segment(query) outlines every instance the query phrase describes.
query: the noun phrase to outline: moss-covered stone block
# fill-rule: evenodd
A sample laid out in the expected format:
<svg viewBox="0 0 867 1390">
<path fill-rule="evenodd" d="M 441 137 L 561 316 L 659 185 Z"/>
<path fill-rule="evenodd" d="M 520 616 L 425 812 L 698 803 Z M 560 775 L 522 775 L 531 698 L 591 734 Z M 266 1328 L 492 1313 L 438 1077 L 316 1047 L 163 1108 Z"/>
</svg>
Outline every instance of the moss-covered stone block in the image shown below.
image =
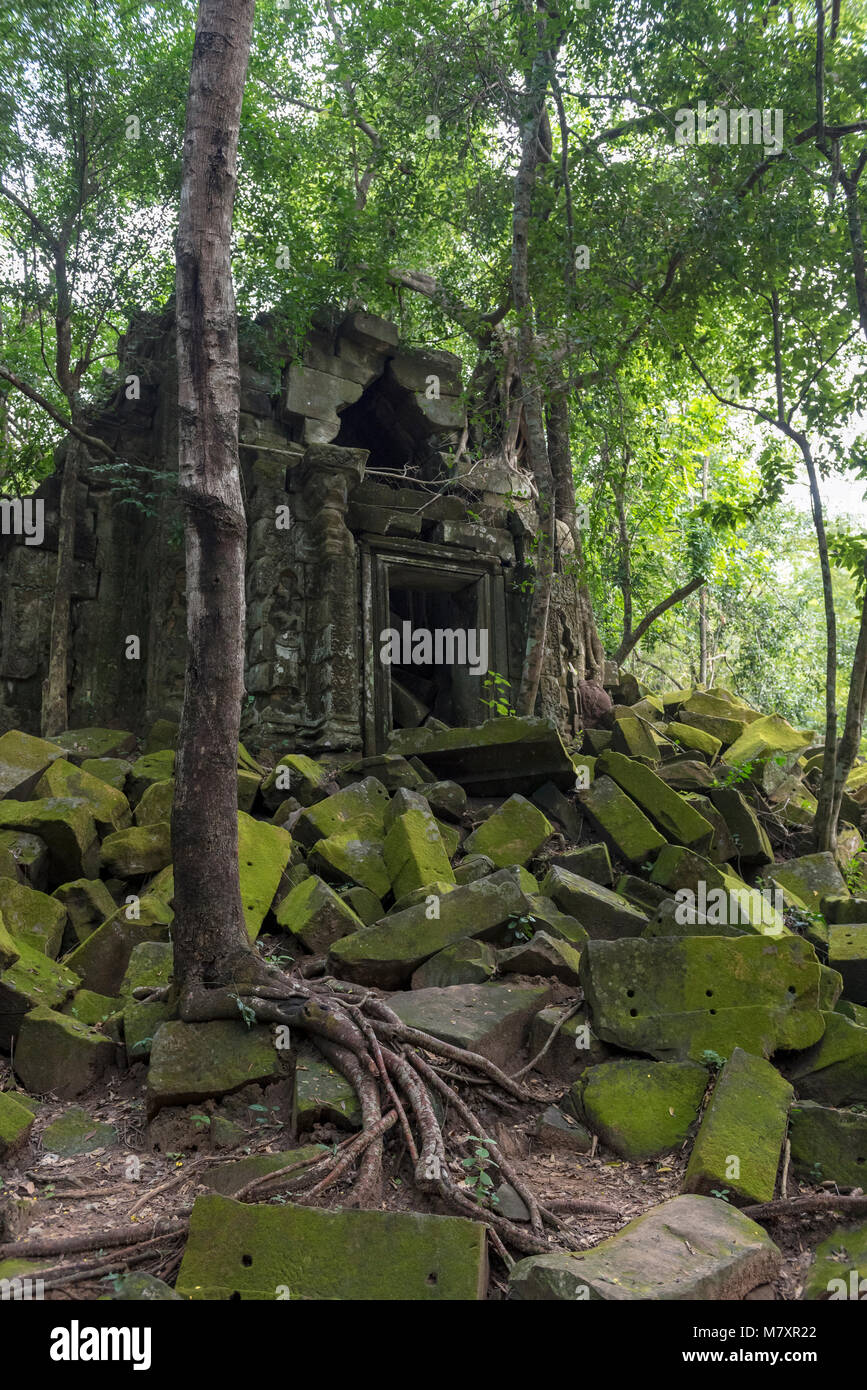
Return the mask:
<svg viewBox="0 0 867 1390">
<path fill-rule="evenodd" d="M 787 767 L 791 766 L 810 744 L 815 742 L 815 736 L 796 729 L 781 716 L 775 714 L 762 716 L 749 723 L 735 741 L 727 740 L 731 744 L 722 756 L 724 761 L 735 767 L 775 757 Z"/>
<path fill-rule="evenodd" d="M 484 853 L 499 869 L 514 864 L 526 865 L 538 852 L 555 829 L 550 821 L 533 803 L 520 795 L 514 794 L 466 839 L 464 846 L 466 853 Z"/>
<path fill-rule="evenodd" d="M 143 826 L 164 822 L 170 824 L 172 812 L 175 783 L 173 778 L 153 783 L 147 787 L 138 802 L 134 813 L 136 825 Z"/>
<path fill-rule="evenodd" d="M 562 868 L 605 887 L 613 887 L 614 877 L 608 847 L 605 843 L 600 842 L 567 851 L 553 856 L 550 861 L 552 866 Z"/>
<path fill-rule="evenodd" d="M 442 988 L 462 984 L 479 984 L 493 977 L 497 969 L 497 952 L 493 947 L 483 942 L 469 938 L 446 948 L 433 956 L 415 971 L 411 978 L 411 989 Z"/>
<path fill-rule="evenodd" d="M 831 925 L 828 938 L 828 964 L 842 976 L 842 991 L 851 1002 L 867 1006 L 867 924 Z M 3 910 L 3 900 L 0 896 L 0 910 Z"/>
<path fill-rule="evenodd" d="M 369 925 L 381 919 L 385 914 L 381 899 L 367 889 L 354 885 L 341 895 L 344 900 L 360 919 L 363 925 Z"/>
<path fill-rule="evenodd" d="M 448 883 L 454 882 L 454 875 L 433 813 L 417 808 L 412 808 L 392 820 L 383 845 L 383 858 L 396 900 L 437 881 Z"/>
<path fill-rule="evenodd" d="M 687 1059 L 702 1062 L 705 1051 L 729 1058 L 737 1045 L 759 1056 L 769 1056 L 779 1048 L 794 1050 L 809 1047 L 822 1037 L 828 1016 L 818 1010 L 820 968 L 812 946 L 797 936 L 771 941 L 762 936 L 696 937 L 589 941 L 581 955 L 581 981 L 596 1031 L 603 1040 L 632 1051 L 646 1052 L 660 1060 Z"/>
<path fill-rule="evenodd" d="M 98 727 L 88 727 L 67 731 L 56 736 L 56 742 L 63 748 L 68 759 L 73 762 L 80 763 L 87 759 L 106 757 L 120 757 L 131 752 L 137 743 L 135 734 L 127 731 Z"/>
<path fill-rule="evenodd" d="M 123 1000 L 119 997 L 105 996 L 86 989 L 80 989 L 60 1008 L 61 1012 L 90 1027 L 102 1026 L 102 1030 L 111 1036 L 111 1027 L 106 1027 L 123 1009 Z"/>
<path fill-rule="evenodd" d="M 319 839 L 325 839 L 354 829 L 361 838 L 382 840 L 384 832 L 384 820 L 389 801 L 389 792 L 377 778 L 369 777 L 306 808 L 296 823 L 293 832 L 302 844 L 313 847 Z"/>
<path fill-rule="evenodd" d="M 773 863 L 774 853 L 768 836 L 752 807 L 741 792 L 734 788 L 711 788 L 709 795 L 714 806 L 723 817 L 734 845 L 738 862 L 754 866 Z"/>
<path fill-rule="evenodd" d="M 9 1160 L 24 1147 L 28 1140 L 34 1121 L 34 1114 L 18 1102 L 12 1092 L 0 1092 L 0 1160 Z"/>
<path fill-rule="evenodd" d="M 273 902 L 283 874 L 290 860 L 293 844 L 291 835 L 281 827 L 257 820 L 243 812 L 238 812 L 238 852 L 242 909 L 250 939 L 255 939 Z"/>
<path fill-rule="evenodd" d="M 809 1270 L 801 1297 L 807 1301 L 863 1301 L 867 1295 L 867 1222 L 852 1229 L 839 1228 L 817 1246 L 813 1263 Z"/>
<path fill-rule="evenodd" d="M 763 1229 L 726 1202 L 715 1198 L 683 1195 L 663 1203 L 629 1222 L 621 1231 L 587 1251 L 535 1256 L 517 1261 L 510 1274 L 511 1298 L 526 1301 L 692 1301 L 740 1300 L 756 1286 L 773 1281 L 782 1263 L 782 1254 Z"/>
<path fill-rule="evenodd" d="M 593 1031 L 588 1009 L 583 1005 L 563 1022 L 563 1015 L 567 1010 L 565 1005 L 551 1005 L 538 1012 L 532 1020 L 528 1045 L 529 1057 L 537 1057 L 548 1043 L 547 1049 L 535 1065 L 534 1070 L 547 1077 L 571 1083 L 588 1068 L 608 1060 L 611 1052 Z M 557 1031 L 551 1044 L 550 1039 L 555 1026 Z"/>
<path fill-rule="evenodd" d="M 135 990 L 144 988 L 153 989 L 167 986 L 172 979 L 173 965 L 173 947 L 169 941 L 150 940 L 137 943 L 132 949 L 119 991 L 120 1000 L 126 1000 L 131 998 Z"/>
<path fill-rule="evenodd" d="M 383 857 L 381 839 L 367 837 L 365 832 L 373 823 L 361 822 L 361 829 L 344 830 L 316 842 L 308 857 L 308 865 L 316 872 L 335 881 L 365 887 L 381 899 L 391 891 L 391 879 Z"/>
<path fill-rule="evenodd" d="M 821 911 L 822 901 L 826 895 L 843 896 L 848 894 L 847 886 L 832 854 L 826 851 L 795 858 L 772 865 L 767 871 L 767 877 L 793 895 L 812 911 Z"/>
<path fill-rule="evenodd" d="M 101 836 L 128 827 L 131 821 L 130 807 L 123 792 L 116 789 L 65 759 L 58 759 L 49 765 L 37 784 L 35 791 L 36 797 L 47 798 L 58 797 L 79 799 L 85 802 Z"/>
<path fill-rule="evenodd" d="M 615 718 L 613 722 L 611 748 L 621 754 L 635 759 L 643 758 L 656 763 L 661 755 L 659 749 L 646 722 L 633 714 L 627 714 Z"/>
<path fill-rule="evenodd" d="M 612 778 L 658 827 L 666 838 L 704 853 L 710 847 L 713 836 L 713 828 L 695 808 L 644 764 L 615 751 L 608 751 L 599 758 L 596 769 L 597 779 L 602 773 Z"/>
<path fill-rule="evenodd" d="M 79 798 L 57 798 L 51 797 L 22 802 L 9 799 L 0 801 L 0 829 L 18 829 L 39 837 L 47 847 L 49 880 L 56 884 L 79 876 L 96 877 L 99 866 L 99 843 L 96 826 L 87 803 Z"/>
<path fill-rule="evenodd" d="M 57 741 L 44 740 L 17 730 L 9 730 L 0 737 L 0 798 L 27 799 L 41 776 L 53 761 L 64 757 L 64 750 Z"/>
<path fill-rule="evenodd" d="M 401 729 L 392 733 L 389 750 L 407 755 L 418 755 L 437 779 L 455 779 L 471 795 L 503 795 L 515 792 L 530 794 L 549 779 L 561 790 L 571 790 L 575 779 L 572 763 L 552 719 L 503 717 L 489 720 L 478 726 L 437 730 L 428 728 Z"/>
<path fill-rule="evenodd" d="M 831 1107 L 867 1103 L 867 1027 L 862 1027 L 839 1012 L 825 1012 L 822 1016 L 825 1023 L 823 1036 L 786 1070 L 794 1085 L 799 1099 L 809 1099 Z"/>
<path fill-rule="evenodd" d="M 83 1092 L 115 1062 L 115 1045 L 107 1036 L 69 1016 L 38 1005 L 29 1011 L 21 1021 L 15 1052 L 15 1069 L 24 1086 L 38 1094 L 54 1093 L 62 1098 L 74 1098 Z"/>
<path fill-rule="evenodd" d="M 705 755 L 709 763 L 713 763 L 721 751 L 722 743 L 720 739 L 702 729 L 673 720 L 668 723 L 667 730 L 670 738 L 687 748 L 695 750 Z"/>
<path fill-rule="evenodd" d="M 55 899 L 8 878 L 0 878 L 0 919 L 15 940 L 23 941 L 53 959 L 57 958 L 60 950 L 67 918 L 66 909 Z"/>
<path fill-rule="evenodd" d="M 164 1106 L 188 1105 L 213 1097 L 230 1094 L 253 1082 L 260 1084 L 281 1079 L 284 1074 L 284 1057 L 275 1044 L 272 1029 L 258 1025 L 248 1028 L 240 1021 L 223 1020 L 189 1024 L 178 1021 L 164 1022 L 154 1037 L 147 1083 L 147 1107 L 149 1118 Z"/>
<path fill-rule="evenodd" d="M 327 770 L 311 758 L 302 754 L 290 754 L 282 756 L 277 765 L 264 779 L 261 786 L 262 801 L 272 814 L 287 797 L 292 796 L 303 806 L 309 806 L 322 799 L 327 795 L 326 789 L 329 779 Z"/>
<path fill-rule="evenodd" d="M 586 812 L 618 856 L 633 865 L 641 865 L 654 858 L 667 842 L 633 800 L 608 776 L 595 778 L 588 790 L 581 793 L 579 799 Z"/>
<path fill-rule="evenodd" d="M 117 1142 L 118 1135 L 115 1127 L 107 1123 L 97 1120 L 78 1106 L 69 1108 L 43 1131 L 42 1141 L 44 1150 L 62 1157 L 70 1157 L 80 1154 L 90 1153 L 99 1148 L 110 1147 Z"/>
<path fill-rule="evenodd" d="M 329 952 L 329 966 L 339 977 L 389 988 L 399 988 L 425 960 L 458 941 L 471 936 L 484 936 L 529 911 L 528 897 L 507 869 L 458 888 L 430 904 L 422 903 L 390 916 L 335 943 Z"/>
<path fill-rule="evenodd" d="M 704 1067 L 692 1062 L 660 1062 L 627 1059 L 607 1062 L 587 1068 L 571 1089 L 571 1098 L 576 1111 L 606 1146 L 622 1157 L 633 1160 L 650 1159 L 681 1145 L 696 1121 L 707 1083 L 708 1073 Z"/>
<path fill-rule="evenodd" d="M 175 752 L 169 748 L 142 755 L 134 762 L 128 776 L 126 791 L 131 805 L 136 806 L 147 787 L 156 782 L 169 780 L 174 777 L 175 763 Z"/>
<path fill-rule="evenodd" d="M 577 985 L 580 956 L 579 951 L 564 939 L 552 936 L 542 931 L 536 931 L 529 941 L 519 943 L 498 953 L 497 968 L 501 975 L 515 974 L 556 978 L 565 984 Z"/>
<path fill-rule="evenodd" d="M 232 1197 L 253 1179 L 276 1172 L 293 1164 L 315 1159 L 326 1155 L 329 1151 L 325 1145 L 312 1144 L 290 1150 L 254 1154 L 209 1168 L 201 1175 L 201 1184 L 226 1197 Z"/>
<path fill-rule="evenodd" d="M 562 868 L 552 867 L 541 884 L 543 895 L 551 898 L 561 910 L 579 921 L 590 938 L 612 940 L 628 936 L 638 936 L 648 923 L 647 916 L 614 891 Z"/>
<path fill-rule="evenodd" d="M 525 1044 L 533 1016 L 550 1001 L 551 992 L 548 987 L 489 982 L 477 985 L 460 985 L 444 989 L 430 988 L 394 994 L 388 1004 L 407 1026 L 420 1030 L 451 1044 L 477 1052 L 499 1065 L 505 1064 Z"/>
<path fill-rule="evenodd" d="M 693 1147 L 683 1184 L 684 1192 L 706 1194 L 725 1192 L 734 1203 L 745 1205 L 767 1202 L 773 1199 L 779 1162 L 786 1136 L 789 1105 L 793 1095 L 792 1087 L 769 1062 L 736 1047 L 719 1075 Z"/>
<path fill-rule="evenodd" d="M 16 944 L 20 958 L 0 973 L 0 1047 L 8 1051 L 18 1034 L 22 1020 L 31 1009 L 39 1005 L 57 1009 L 81 983 L 80 977 L 64 965 L 59 964 L 24 942 Z"/>
<path fill-rule="evenodd" d="M 168 940 L 172 914 L 163 901 L 150 895 L 144 895 L 139 899 L 118 907 L 113 915 L 87 937 L 66 959 L 65 964 L 78 975 L 88 989 L 107 995 L 119 994 L 132 952 L 140 942 Z"/>
<path fill-rule="evenodd" d="M 72 933 L 79 943 L 85 940 L 90 933 L 116 911 L 117 906 L 103 880 L 82 878 L 60 885 L 52 895 L 65 910 Z"/>
<path fill-rule="evenodd" d="M 168 820 L 142 825 L 138 825 L 107 835 L 102 844 L 101 859 L 103 867 L 107 873 L 123 879 L 140 877 L 156 873 L 171 863 L 171 828 Z"/>
<path fill-rule="evenodd" d="M 335 941 L 362 928 L 364 924 L 344 899 L 336 893 L 319 876 L 311 875 L 294 888 L 282 901 L 275 912 L 277 923 L 303 944 L 306 949 L 316 954 L 324 954 Z"/>
<path fill-rule="evenodd" d="M 126 999 L 123 1010 L 123 1034 L 128 1064 L 148 1059 L 150 1055 L 154 1039 L 162 1024 L 171 1020 L 176 1016 L 176 1010 L 168 1002 L 143 1002 Z"/>
<path fill-rule="evenodd" d="M 798 1100 L 791 1106 L 789 1132 L 793 1170 L 800 1179 L 815 1183 L 830 1181 L 842 1187 L 865 1187 L 867 1183 L 867 1113 L 821 1106 L 813 1102 Z"/>
<path fill-rule="evenodd" d="M 80 765 L 82 770 L 120 792 L 124 792 L 128 775 L 133 765 L 131 761 L 121 758 L 92 758 L 83 760 Z"/>
<path fill-rule="evenodd" d="M 190 1220 L 190 1231 L 175 1290 L 187 1298 L 202 1299 L 366 1301 L 463 1301 L 484 1299 L 487 1285 L 486 1235 L 482 1224 L 463 1218 L 380 1211 L 324 1210 L 294 1205 L 276 1206 L 239 1203 L 216 1194 L 198 1197 Z"/>
</svg>

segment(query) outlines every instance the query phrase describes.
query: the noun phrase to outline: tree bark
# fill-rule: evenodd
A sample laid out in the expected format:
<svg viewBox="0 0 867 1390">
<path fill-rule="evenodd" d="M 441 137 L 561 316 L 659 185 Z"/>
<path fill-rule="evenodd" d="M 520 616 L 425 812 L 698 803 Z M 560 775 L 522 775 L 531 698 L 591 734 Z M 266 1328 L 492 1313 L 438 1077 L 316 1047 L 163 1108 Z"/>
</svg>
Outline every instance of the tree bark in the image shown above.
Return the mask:
<svg viewBox="0 0 867 1390">
<path fill-rule="evenodd" d="M 529 280 L 529 238 L 533 197 L 540 150 L 539 136 L 545 111 L 545 100 L 553 64 L 552 54 L 544 45 L 544 13 L 539 6 L 541 20 L 537 25 L 537 48 L 528 77 L 521 140 L 521 155 L 515 180 L 512 245 L 512 299 L 517 318 L 517 363 L 521 384 L 527 459 L 538 488 L 540 524 L 535 562 L 535 578 L 527 624 L 525 655 L 516 707 L 518 715 L 533 715 L 544 658 L 553 576 L 555 528 L 554 484 L 544 426 L 541 389 L 536 362 L 536 340 Z"/>
<path fill-rule="evenodd" d="M 69 644 L 71 603 L 74 574 L 74 552 L 76 521 L 76 503 L 81 445 L 75 437 L 70 437 L 64 462 L 59 503 L 58 545 L 50 633 L 48 671 L 43 685 L 41 727 L 43 736 L 48 737 L 65 731 L 68 726 Z"/>
<path fill-rule="evenodd" d="M 236 313 L 230 258 L 240 116 L 252 31 L 255 0 L 200 0 L 188 95 L 176 253 L 177 341 L 179 380 L 179 489 L 185 512 L 188 653 L 176 770 L 172 838 L 175 884 L 175 979 L 183 996 L 192 990 L 227 984 L 242 971 L 251 954 L 242 911 L 238 872 L 237 761 L 244 668 L 246 525 L 239 470 L 238 431 L 240 392 Z"/>
</svg>

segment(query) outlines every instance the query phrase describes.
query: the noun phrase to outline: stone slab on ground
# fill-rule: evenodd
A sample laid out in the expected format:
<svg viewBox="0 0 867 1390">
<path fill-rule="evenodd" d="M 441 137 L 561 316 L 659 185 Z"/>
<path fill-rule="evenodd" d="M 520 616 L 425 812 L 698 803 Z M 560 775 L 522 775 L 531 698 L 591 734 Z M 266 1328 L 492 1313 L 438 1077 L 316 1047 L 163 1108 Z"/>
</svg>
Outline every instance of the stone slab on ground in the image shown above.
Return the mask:
<svg viewBox="0 0 867 1390">
<path fill-rule="evenodd" d="M 610 777 L 602 776 L 593 781 L 590 787 L 579 795 L 580 803 L 594 824 L 617 855 L 633 865 L 641 865 L 653 859 L 666 842 L 644 813 Z"/>
<path fill-rule="evenodd" d="M 611 1238 L 584 1252 L 535 1256 L 519 1261 L 510 1272 L 511 1298 L 524 1301 L 577 1300 L 645 1301 L 740 1300 L 758 1285 L 774 1280 L 782 1260 L 781 1252 L 762 1228 L 724 1201 L 715 1198 L 681 1195 L 657 1206 L 631 1222 Z"/>
<path fill-rule="evenodd" d="M 114 1063 L 116 1054 L 115 1044 L 105 1035 L 71 1017 L 38 1005 L 28 1013 L 21 1022 L 14 1057 L 15 1072 L 27 1090 L 39 1094 L 53 1093 L 64 1099 L 79 1096 Z"/>
<path fill-rule="evenodd" d="M 587 1068 L 569 1092 L 576 1112 L 607 1147 L 624 1158 L 638 1161 L 653 1158 L 682 1144 L 697 1117 L 707 1084 L 708 1074 L 705 1068 L 693 1062 L 658 1062 L 623 1058 Z"/>
<path fill-rule="evenodd" d="M 229 1094 L 253 1082 L 261 1084 L 280 1079 L 285 1073 L 284 1058 L 276 1046 L 272 1028 L 258 1025 L 248 1028 L 238 1019 L 186 1024 L 180 1021 L 163 1022 L 153 1040 L 147 1083 L 147 1109 L 150 1118 L 162 1107 L 196 1103 L 208 1098 Z"/>
<path fill-rule="evenodd" d="M 845 1110 L 821 1106 L 809 1101 L 798 1101 L 791 1107 L 789 1131 L 792 1167 L 796 1176 L 809 1182 L 831 1181 L 842 1187 L 867 1187 L 867 1114 L 853 1110 Z"/>
<path fill-rule="evenodd" d="M 575 918 L 584 928 L 591 939 L 611 940 L 626 937 L 637 937 L 648 924 L 648 916 L 611 889 L 563 868 L 554 866 L 550 869 L 541 886 L 542 894 L 551 898 L 563 912 Z"/>
<path fill-rule="evenodd" d="M 424 729 L 400 729 L 390 739 L 390 751 L 419 757 L 437 778 L 457 781 L 470 795 L 511 795 L 514 791 L 528 796 L 549 780 L 560 790 L 572 790 L 575 780 L 574 767 L 552 720 L 508 717 L 489 720 L 474 728 L 456 728 L 440 731 Z"/>
<path fill-rule="evenodd" d="M 389 1006 L 406 1025 L 431 1034 L 441 1040 L 479 1053 L 501 1066 L 520 1049 L 526 1040 L 532 1018 L 550 1000 L 551 992 L 548 987 L 511 984 L 484 983 L 479 985 L 464 985 L 443 989 L 431 988 L 396 994 L 389 999 Z"/>
<path fill-rule="evenodd" d="M 239 1203 L 216 1193 L 197 1198 L 190 1220 L 190 1232 L 176 1283 L 176 1291 L 191 1299 L 370 1301 L 462 1301 L 484 1299 L 488 1278 L 485 1229 L 481 1223 L 459 1217 L 366 1210 L 324 1210 L 294 1205 L 276 1206 Z"/>
<path fill-rule="evenodd" d="M 852 1229 L 839 1228 L 817 1246 L 813 1263 L 809 1269 L 801 1297 L 807 1301 L 863 1301 L 867 1295 L 867 1222 Z"/>
<path fill-rule="evenodd" d="M 334 1124 L 342 1128 L 357 1129 L 361 1127 L 362 1116 L 358 1097 L 347 1079 L 310 1043 L 301 1043 L 297 1053 L 293 1099 L 293 1122 L 296 1132 L 304 1134 L 319 1124 Z"/>
<path fill-rule="evenodd" d="M 464 848 L 467 853 L 480 853 L 490 858 L 498 869 L 514 864 L 527 865 L 554 831 L 553 825 L 538 807 L 518 793 L 509 797 L 500 808 L 487 818 L 465 841 Z"/>
<path fill-rule="evenodd" d="M 832 1107 L 867 1103 L 867 1030 L 839 1012 L 827 1012 L 822 1015 L 826 1026 L 823 1036 L 788 1068 L 786 1074 L 793 1084 L 799 1099 L 809 1099 Z"/>
<path fill-rule="evenodd" d="M 17 730 L 9 730 L 0 737 L 0 798 L 26 800 L 48 766 L 55 760 L 65 756 L 65 751 L 57 742 L 44 740 Z"/>
<path fill-rule="evenodd" d="M 683 1191 L 708 1195 L 715 1191 L 725 1191 L 731 1201 L 747 1205 L 771 1201 L 774 1195 L 779 1164 L 786 1134 L 789 1105 L 793 1094 L 792 1087 L 766 1059 L 735 1048 L 719 1075 L 692 1150 L 683 1183 Z"/>
<path fill-rule="evenodd" d="M 628 1050 L 648 1053 L 661 1060 L 686 1059 L 701 1061 L 706 1050 L 728 1058 L 737 1045 L 764 1057 L 780 1049 L 804 1049 L 819 1041 L 830 1016 L 819 1011 L 820 966 L 811 945 L 796 935 L 772 941 L 761 936 L 697 937 L 628 939 L 617 941 L 589 941 L 581 954 L 580 977 L 595 1029 L 601 1039 Z"/>
</svg>

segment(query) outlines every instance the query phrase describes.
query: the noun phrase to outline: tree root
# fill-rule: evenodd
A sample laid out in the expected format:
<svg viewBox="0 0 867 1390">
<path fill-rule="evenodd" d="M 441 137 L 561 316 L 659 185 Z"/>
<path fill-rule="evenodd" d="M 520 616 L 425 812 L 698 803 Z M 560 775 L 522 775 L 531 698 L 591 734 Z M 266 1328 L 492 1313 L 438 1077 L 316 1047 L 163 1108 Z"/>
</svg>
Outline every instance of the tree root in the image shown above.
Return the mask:
<svg viewBox="0 0 867 1390">
<path fill-rule="evenodd" d="M 571 1243 L 563 1222 L 552 1208 L 543 1207 L 493 1139 L 484 1139 L 495 1164 L 526 1205 L 530 1219 L 526 1227 L 507 1219 L 452 1176 L 461 1172 L 461 1149 L 450 1151 L 431 1098 L 438 1094 L 472 1133 L 484 1136 L 484 1124 L 458 1094 L 456 1086 L 474 1085 L 477 1097 L 507 1108 L 516 1101 L 533 1101 L 531 1093 L 487 1058 L 407 1026 L 375 991 L 327 976 L 305 979 L 297 968 L 286 975 L 251 951 L 249 959 L 234 960 L 226 983 L 187 982 L 176 995 L 181 1019 L 190 1023 L 229 1018 L 287 1025 L 309 1036 L 323 1056 L 346 1078 L 358 1097 L 362 1115 L 362 1131 L 330 1153 L 251 1180 L 234 1195 L 237 1201 L 281 1189 L 298 1202 L 311 1203 L 339 1183 L 348 1185 L 341 1197 L 342 1206 L 376 1206 L 381 1198 L 385 1135 L 393 1129 L 401 1133 L 418 1192 L 437 1198 L 453 1210 L 486 1224 L 496 1237 L 495 1248 L 504 1252 L 507 1245 L 527 1253 L 541 1253 Z"/>
<path fill-rule="evenodd" d="M 836 1210 L 845 1213 L 858 1214 L 867 1212 L 867 1195 L 814 1194 L 802 1197 L 776 1200 L 741 1208 L 742 1214 L 757 1222 L 781 1219 L 811 1213 L 823 1213 Z"/>
</svg>

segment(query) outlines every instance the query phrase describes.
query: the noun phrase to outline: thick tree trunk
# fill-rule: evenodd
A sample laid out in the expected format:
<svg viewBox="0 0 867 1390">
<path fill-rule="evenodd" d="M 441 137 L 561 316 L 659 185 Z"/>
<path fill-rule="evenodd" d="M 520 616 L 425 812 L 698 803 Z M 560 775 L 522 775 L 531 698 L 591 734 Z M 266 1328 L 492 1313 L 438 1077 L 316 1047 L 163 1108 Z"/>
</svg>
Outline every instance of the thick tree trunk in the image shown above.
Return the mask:
<svg viewBox="0 0 867 1390">
<path fill-rule="evenodd" d="M 583 536 L 578 522 L 572 466 L 568 401 L 564 393 L 555 392 L 549 401 L 547 411 L 548 454 L 554 481 L 555 515 L 568 526 L 574 543 L 576 630 L 574 634 L 577 653 L 573 663 L 578 681 L 599 679 L 604 665 L 604 650 L 597 630 L 589 588 L 583 580 Z"/>
<path fill-rule="evenodd" d="M 238 430 L 240 388 L 236 313 L 230 265 L 230 249 L 240 115 L 252 31 L 254 0 L 200 0 L 188 96 L 177 247 L 177 341 L 179 380 L 179 487 L 185 510 L 188 655 L 176 770 L 172 831 L 175 890 L 175 979 L 183 995 L 198 987 L 225 984 L 239 974 L 250 953 L 239 889 L 237 822 L 237 751 L 243 693 L 246 523 L 239 475 Z"/>
<path fill-rule="evenodd" d="M 535 578 L 527 624 L 525 654 L 516 708 L 519 715 L 533 715 L 544 659 L 553 575 L 555 528 L 554 486 L 545 433 L 541 389 L 538 376 L 532 300 L 529 283 L 529 239 L 533 196 L 540 149 L 540 134 L 553 59 L 540 33 L 537 39 L 539 45 L 528 80 L 521 140 L 521 156 L 515 180 L 512 251 L 512 300 L 517 319 L 517 364 L 521 383 L 527 458 L 538 488 L 540 523 L 535 561 Z"/>
<path fill-rule="evenodd" d="M 834 812 L 834 796 L 837 750 L 837 716 L 836 693 L 837 665 L 837 623 L 831 569 L 818 475 L 807 436 L 796 432 L 793 437 L 800 447 L 808 475 L 813 517 L 816 534 L 822 580 L 826 635 L 825 706 L 825 747 L 821 785 L 814 825 L 814 840 L 817 851 L 834 850 L 836 846 L 836 816 Z"/>
<path fill-rule="evenodd" d="M 81 446 L 75 438 L 70 437 L 64 462 L 59 503 L 58 545 L 50 636 L 48 670 L 43 686 L 41 723 L 42 735 L 48 737 L 65 731 L 68 726 L 68 702 L 70 623 L 74 568 L 74 553 L 76 518 L 76 502 Z"/>
<path fill-rule="evenodd" d="M 703 585 L 699 592 L 699 682 L 702 687 L 707 686 L 709 673 L 708 666 L 708 603 L 706 586 Z M 702 499 L 706 502 L 708 493 L 708 459 L 706 454 L 702 462 Z"/>
</svg>

